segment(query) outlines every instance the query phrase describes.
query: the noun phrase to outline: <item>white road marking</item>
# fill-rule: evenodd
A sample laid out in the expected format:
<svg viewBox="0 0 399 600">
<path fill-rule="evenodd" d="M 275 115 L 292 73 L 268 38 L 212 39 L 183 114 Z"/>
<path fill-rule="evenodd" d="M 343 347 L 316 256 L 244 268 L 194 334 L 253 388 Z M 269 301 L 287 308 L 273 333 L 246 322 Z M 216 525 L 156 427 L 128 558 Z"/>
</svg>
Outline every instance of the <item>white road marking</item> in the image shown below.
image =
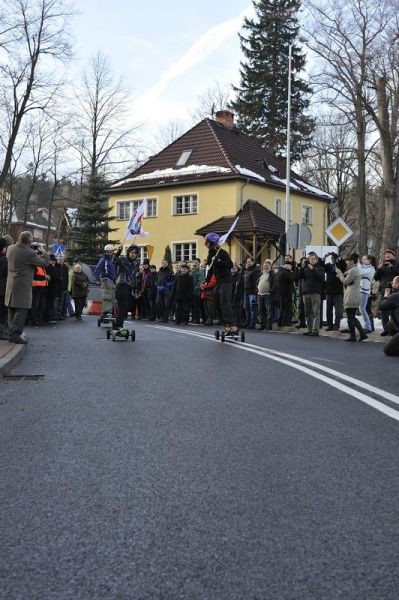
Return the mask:
<svg viewBox="0 0 399 600">
<path fill-rule="evenodd" d="M 244 344 L 227 342 L 230 346 L 240 350 L 253 353 L 286 365 L 321 381 L 355 398 L 372 407 L 395 420 L 399 421 L 399 411 L 398 411 L 363 393 L 326 376 L 314 369 L 322 370 L 338 378 L 393 402 L 399 405 L 399 397 L 370 385 L 366 383 L 324 366 L 301 358 L 274 350 L 246 343 Z M 166 331 L 173 331 L 173 332 L 219 343 L 212 335 L 198 332 L 190 332 L 175 328 L 159 326 L 150 326 Z M 312 367 L 311 369 L 302 365 L 308 365 Z"/>
</svg>

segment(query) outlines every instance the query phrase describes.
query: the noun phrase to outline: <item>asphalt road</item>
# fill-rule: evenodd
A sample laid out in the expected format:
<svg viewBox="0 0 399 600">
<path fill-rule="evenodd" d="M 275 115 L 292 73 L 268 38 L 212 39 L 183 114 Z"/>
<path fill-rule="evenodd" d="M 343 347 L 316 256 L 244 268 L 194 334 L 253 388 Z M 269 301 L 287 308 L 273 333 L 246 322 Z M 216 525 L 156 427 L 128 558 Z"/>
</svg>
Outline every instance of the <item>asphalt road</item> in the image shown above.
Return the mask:
<svg viewBox="0 0 399 600">
<path fill-rule="evenodd" d="M 41 381 L 0 381 L 0 503 L 0 599 L 10 600 L 397 600 L 399 593 L 399 433 L 398 361 L 384 357 L 380 343 L 346 344 L 340 340 L 274 333 L 248 332 L 246 345 L 215 342 L 210 328 L 161 326 L 135 321 L 136 342 L 108 342 L 92 316 L 80 322 L 63 322 L 52 328 L 26 330 L 32 341 L 22 362 L 12 375 L 45 375 Z"/>
</svg>

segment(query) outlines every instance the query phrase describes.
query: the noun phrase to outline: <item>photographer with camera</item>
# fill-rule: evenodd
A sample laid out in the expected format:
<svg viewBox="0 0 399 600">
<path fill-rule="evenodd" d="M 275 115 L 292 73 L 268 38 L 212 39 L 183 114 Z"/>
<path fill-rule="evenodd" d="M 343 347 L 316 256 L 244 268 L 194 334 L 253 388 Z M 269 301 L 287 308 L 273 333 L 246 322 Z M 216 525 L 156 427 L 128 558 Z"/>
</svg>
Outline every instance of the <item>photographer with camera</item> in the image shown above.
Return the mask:
<svg viewBox="0 0 399 600">
<path fill-rule="evenodd" d="M 320 265 L 318 257 L 315 252 L 309 252 L 306 259 L 299 268 L 298 279 L 302 280 L 302 288 L 306 323 L 309 330 L 302 335 L 319 337 L 320 319 L 321 297 L 323 292 L 325 275 L 324 267 Z"/>
<path fill-rule="evenodd" d="M 379 282 L 379 287 L 380 301 L 384 298 L 385 290 L 388 284 L 391 284 L 395 276 L 399 275 L 399 262 L 396 258 L 396 254 L 394 250 L 390 248 L 386 248 L 384 255 L 384 259 L 380 264 L 377 269 L 374 276 L 374 280 Z M 390 334 L 386 327 L 390 319 L 390 315 L 389 311 L 383 311 L 381 314 L 383 329 L 381 336 L 386 336 Z"/>
<path fill-rule="evenodd" d="M 325 289 L 327 304 L 327 326 L 326 331 L 339 331 L 341 321 L 343 317 L 344 309 L 343 301 L 344 293 L 343 285 L 337 274 L 337 268 L 339 268 L 343 274 L 346 270 L 346 262 L 334 252 L 330 252 L 324 256 L 324 266 L 326 274 L 326 280 Z"/>
<path fill-rule="evenodd" d="M 380 302 L 379 307 L 382 315 L 387 312 L 391 315 L 393 324 L 396 328 L 396 333 L 384 348 L 384 353 L 389 356 L 399 356 L 399 282 L 399 276 L 395 276 L 391 284 L 387 284 L 384 292 L 384 296 Z"/>
</svg>

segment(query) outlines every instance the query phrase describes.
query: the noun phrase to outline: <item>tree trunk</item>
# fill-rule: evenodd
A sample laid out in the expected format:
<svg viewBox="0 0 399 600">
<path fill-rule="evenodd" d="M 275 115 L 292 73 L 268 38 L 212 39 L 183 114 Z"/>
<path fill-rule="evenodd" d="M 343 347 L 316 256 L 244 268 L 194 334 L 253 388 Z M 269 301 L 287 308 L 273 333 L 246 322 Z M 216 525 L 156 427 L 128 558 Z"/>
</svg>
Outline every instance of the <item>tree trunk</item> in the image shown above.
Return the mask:
<svg viewBox="0 0 399 600">
<path fill-rule="evenodd" d="M 398 242 L 399 216 L 398 191 L 398 184 L 394 169 L 394 155 L 393 155 L 395 144 L 391 139 L 390 130 L 389 103 L 386 92 L 386 79 L 378 76 L 375 80 L 379 123 L 379 129 L 381 149 L 381 160 L 383 176 L 385 208 L 384 225 L 384 229 L 382 243 L 383 249 L 390 247 L 396 250 Z"/>
<path fill-rule="evenodd" d="M 356 151 L 357 163 L 357 167 L 356 188 L 357 186 L 356 203 L 359 233 L 358 236 L 358 249 L 360 254 L 366 254 L 368 250 L 367 220 L 366 215 L 366 123 L 361 98 L 358 96 L 355 109 L 357 129 L 356 133 L 357 137 L 357 146 Z"/>
</svg>

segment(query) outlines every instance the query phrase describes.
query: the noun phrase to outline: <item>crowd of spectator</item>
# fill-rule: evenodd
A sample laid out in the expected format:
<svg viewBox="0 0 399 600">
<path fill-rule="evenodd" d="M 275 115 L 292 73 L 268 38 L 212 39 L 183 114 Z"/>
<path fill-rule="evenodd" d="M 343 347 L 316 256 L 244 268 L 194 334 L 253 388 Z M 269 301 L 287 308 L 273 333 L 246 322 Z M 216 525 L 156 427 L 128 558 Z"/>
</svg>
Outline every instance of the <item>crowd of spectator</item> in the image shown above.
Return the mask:
<svg viewBox="0 0 399 600">
<path fill-rule="evenodd" d="M 393 249 L 387 248 L 382 262 L 377 266 L 373 256 L 352 254 L 343 259 L 333 252 L 319 258 L 313 251 L 295 263 L 291 255 L 285 255 L 283 264 L 277 265 L 267 258 L 261 266 L 249 255 L 241 265 L 233 261 L 231 302 L 237 327 L 268 332 L 289 327 L 304 329 L 304 336 L 318 337 L 323 326 L 326 331 L 340 331 L 344 314 L 347 319 L 345 330 L 349 335 L 348 342 L 364 341 L 375 330 L 374 320 L 378 315 L 382 322 L 381 336 L 399 336 L 399 262 Z M 121 327 L 130 313 L 132 319 L 158 320 L 166 323 L 171 320 L 178 325 L 198 324 L 211 325 L 219 322 L 220 314 L 215 287 L 215 278 L 207 275 L 207 261 L 178 262 L 174 271 L 165 259 L 159 268 L 146 259 L 140 264 L 138 247 L 132 244 L 123 255 L 108 244 L 94 271 L 94 277 L 101 286 L 104 315 L 113 312 L 116 304 L 117 326 Z M 11 238 L 0 238 L 0 337 L 19 343 L 28 343 L 22 329 L 25 323 L 40 326 L 71 318 L 79 321 L 89 293 L 89 280 L 80 263 L 47 253 L 39 244 L 33 243 L 31 234 L 23 231 L 16 245 Z"/>
</svg>

